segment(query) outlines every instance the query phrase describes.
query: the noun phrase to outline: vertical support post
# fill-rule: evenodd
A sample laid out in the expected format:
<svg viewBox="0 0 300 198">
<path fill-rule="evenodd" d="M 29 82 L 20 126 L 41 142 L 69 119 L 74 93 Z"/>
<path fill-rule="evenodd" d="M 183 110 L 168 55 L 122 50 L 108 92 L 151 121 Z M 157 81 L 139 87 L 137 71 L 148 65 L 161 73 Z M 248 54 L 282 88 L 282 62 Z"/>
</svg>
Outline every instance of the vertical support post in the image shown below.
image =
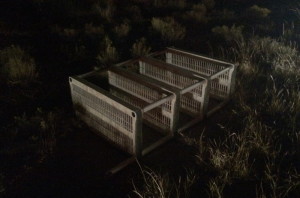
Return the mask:
<svg viewBox="0 0 300 198">
<path fill-rule="evenodd" d="M 73 93 L 72 80 L 73 80 L 72 77 L 69 77 L 69 84 L 71 96 L 71 99 L 74 106 L 74 98 Z"/>
<path fill-rule="evenodd" d="M 166 63 L 172 64 L 172 53 L 167 52 L 166 55 Z"/>
<path fill-rule="evenodd" d="M 139 70 L 140 74 L 145 74 L 145 62 L 139 61 Z"/>
<path fill-rule="evenodd" d="M 113 84 L 115 85 L 116 83 L 116 77 L 115 79 L 114 75 L 111 71 L 107 71 L 108 75 L 108 80 L 110 85 Z"/>
<path fill-rule="evenodd" d="M 202 89 L 203 103 L 203 115 L 206 115 L 207 111 L 208 112 L 209 96 L 211 94 L 209 94 L 211 86 L 211 80 L 212 79 L 208 78 L 207 77 L 206 82 L 203 87 Z"/>
<path fill-rule="evenodd" d="M 229 91 L 230 89 L 229 96 L 230 97 L 231 97 L 235 90 L 235 86 L 236 74 L 236 64 L 235 66 L 234 64 L 232 69 L 230 69 L 229 74 L 230 79 L 229 80 L 230 86 Z"/>
<path fill-rule="evenodd" d="M 135 118 L 135 126 L 134 135 L 134 152 L 137 158 L 138 158 L 142 157 L 142 153 L 143 147 L 142 149 L 143 141 L 142 143 L 143 138 L 142 129 L 142 114 L 141 110 L 137 110 L 139 111 L 132 112 L 132 114 Z"/>
<path fill-rule="evenodd" d="M 179 124 L 178 125 L 179 121 L 179 117 L 180 103 L 180 95 L 179 91 L 177 91 L 173 93 L 175 96 L 171 103 L 171 107 L 173 114 L 173 118 L 171 120 L 171 130 L 172 136 L 176 135 L 178 131 L 177 132 L 178 128 Z"/>
</svg>

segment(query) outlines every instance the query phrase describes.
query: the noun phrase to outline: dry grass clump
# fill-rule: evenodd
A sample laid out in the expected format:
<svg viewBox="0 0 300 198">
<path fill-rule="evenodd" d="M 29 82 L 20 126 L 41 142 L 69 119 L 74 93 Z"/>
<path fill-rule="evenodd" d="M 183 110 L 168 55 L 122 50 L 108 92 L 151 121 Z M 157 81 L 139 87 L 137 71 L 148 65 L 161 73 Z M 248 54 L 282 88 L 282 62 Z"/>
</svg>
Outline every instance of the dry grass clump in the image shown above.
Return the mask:
<svg viewBox="0 0 300 198">
<path fill-rule="evenodd" d="M 127 36 L 131 29 L 130 25 L 129 24 L 125 22 L 126 23 L 123 23 L 119 25 L 116 26 L 114 30 L 118 37 L 123 37 Z"/>
<path fill-rule="evenodd" d="M 252 6 L 246 10 L 246 15 L 249 17 L 257 18 L 260 19 L 268 17 L 271 12 L 272 11 L 267 8 L 264 8 L 257 5 L 254 5 Z"/>
<path fill-rule="evenodd" d="M 176 180 L 168 175 L 169 174 L 162 174 L 152 170 L 148 168 L 144 169 L 140 167 L 143 179 L 143 185 L 141 189 L 138 189 L 133 183 L 134 189 L 133 193 L 134 192 L 138 197 L 143 198 L 154 198 L 152 197 L 159 198 L 186 198 L 190 197 L 191 193 L 191 187 L 195 182 L 197 179 L 197 175 L 192 171 L 187 170 L 186 175 L 184 178 L 180 177 Z"/>
<path fill-rule="evenodd" d="M 104 49 L 100 52 L 96 58 L 98 61 L 98 67 L 105 67 L 109 66 L 113 63 L 115 63 L 118 59 L 118 54 L 117 50 L 113 45 L 112 41 L 107 37 L 105 37 L 104 42 Z"/>
<path fill-rule="evenodd" d="M 274 157 L 277 151 L 273 149 L 273 134 L 274 132 L 262 123 L 256 120 L 256 122 L 251 116 L 244 121 L 245 128 L 239 132 L 233 132 L 227 131 L 226 139 L 220 140 L 210 140 L 206 143 L 202 138 L 199 142 L 199 152 L 196 156 L 197 160 L 199 164 L 204 164 L 218 173 L 218 179 L 221 179 L 223 184 L 231 184 L 233 180 L 237 178 L 241 179 L 245 179 L 250 178 L 254 176 L 252 168 L 254 162 L 252 158 L 254 154 L 258 154 L 266 159 L 269 157 Z"/>
<path fill-rule="evenodd" d="M 144 37 L 140 39 L 135 42 L 132 46 L 131 52 L 134 57 L 136 57 L 145 55 L 149 54 L 150 50 L 151 52 L 151 47 L 147 45 L 147 42 L 145 38 Z"/>
<path fill-rule="evenodd" d="M 159 18 L 153 17 L 151 21 L 152 26 L 155 31 L 159 32 L 163 39 L 167 41 L 175 41 L 183 39 L 185 36 L 186 30 L 184 26 L 175 21 L 176 20 L 172 17 Z"/>
<path fill-rule="evenodd" d="M 223 38 L 227 42 L 228 46 L 224 51 L 227 57 L 229 57 L 240 64 L 240 69 L 245 73 L 253 74 L 260 72 L 279 70 L 287 72 L 299 71 L 300 56 L 296 46 L 290 43 L 285 43 L 281 41 L 267 37 L 252 37 L 246 40 L 242 32 L 243 28 L 240 26 L 238 27 L 234 26 L 230 27 L 224 26 L 218 26 L 212 29 L 213 33 Z"/>
<path fill-rule="evenodd" d="M 299 145 L 300 141 L 300 77 L 298 73 L 299 69 L 296 65 L 299 60 L 297 49 L 273 39 L 257 37 L 246 39 L 237 31 L 236 37 L 241 39 L 237 42 L 233 37 L 230 41 L 236 45 L 231 48 L 236 51 L 236 60 L 241 60 L 237 78 L 237 90 L 233 98 L 234 103 L 232 112 L 233 120 L 225 126 L 220 125 L 219 130 L 224 132 L 224 136 L 217 138 L 204 137 L 204 131 L 199 138 L 190 138 L 184 135 L 187 144 L 197 147 L 196 161 L 200 168 L 207 177 L 204 187 L 208 197 L 220 198 L 224 197 L 228 190 L 233 188 L 241 182 L 246 183 L 249 187 L 249 191 L 256 192 L 256 197 L 264 198 L 297 197 L 300 191 L 299 172 L 297 166 L 300 153 Z M 255 72 L 250 72 L 244 68 L 243 58 L 247 58 L 248 62 L 255 65 Z M 169 192 L 170 186 L 160 185 L 164 190 Z M 230 28 L 225 28 L 226 32 L 230 32 Z M 157 177 L 164 182 L 168 180 Z M 177 189 L 181 187 L 174 185 Z M 200 182 L 196 179 L 195 183 Z"/>
<path fill-rule="evenodd" d="M 135 194 L 139 196 L 141 198 L 155 197 L 164 198 L 171 197 L 171 192 L 173 187 L 170 181 L 170 179 L 168 175 L 161 175 L 151 170 L 142 170 L 143 179 L 144 183 L 143 190 L 138 190 L 134 185 L 134 190 Z"/>
<path fill-rule="evenodd" d="M 33 163 L 34 162 L 42 163 L 43 162 L 55 153 L 57 146 L 57 139 L 63 136 L 67 131 L 65 127 L 66 125 L 63 126 L 63 122 L 61 118 L 61 112 L 55 111 L 46 112 L 39 108 L 33 115 L 28 115 L 24 113 L 23 115 L 14 117 L 14 126 L 10 128 L 8 132 L 14 135 L 15 140 L 17 143 L 17 147 L 11 140 L 7 140 L 4 145 L 4 149 L 0 150 L 8 155 L 19 155 L 25 158 L 31 159 Z"/>
<path fill-rule="evenodd" d="M 228 21 L 232 20 L 236 18 L 236 13 L 234 11 L 224 8 L 225 9 L 216 12 L 217 17 L 218 15 L 218 20 L 227 21 Z"/>
<path fill-rule="evenodd" d="M 101 35 L 104 34 L 104 29 L 102 25 L 96 26 L 98 25 L 94 25 L 93 23 L 86 23 L 84 27 L 84 29 L 85 33 L 89 35 L 93 34 L 97 34 Z"/>
<path fill-rule="evenodd" d="M 0 51 L 0 64 L 1 74 L 6 78 L 9 83 L 16 84 L 26 85 L 31 82 L 35 81 L 38 77 L 38 73 L 35 61 L 34 60 L 31 56 L 18 46 L 16 46 L 12 45 L 12 46 L 6 48 Z"/>
<path fill-rule="evenodd" d="M 300 116 L 300 94 L 300 78 L 298 72 L 300 68 L 296 65 L 299 61 L 298 50 L 294 47 L 283 43 L 277 40 L 266 37 L 264 38 L 253 37 L 247 40 L 238 32 L 235 37 L 226 38 L 232 43 L 231 50 L 235 49 L 236 60 L 240 60 L 240 64 L 237 81 L 237 89 L 233 99 L 235 102 L 233 109 L 234 122 L 220 127 L 225 133 L 225 137 L 210 139 L 201 135 L 199 140 L 187 140 L 199 149 L 196 159 L 200 167 L 214 172 L 207 182 L 206 189 L 209 197 L 224 197 L 227 188 L 231 188 L 236 185 L 239 181 L 249 182 L 249 189 L 256 190 L 256 197 L 297 197 L 300 191 L 299 174 L 296 160 L 300 155 L 299 143 L 300 137 L 300 126 L 299 122 Z M 230 28 L 220 28 L 217 32 L 225 35 L 230 32 Z M 245 59 L 250 64 L 252 71 L 244 69 Z"/>
<path fill-rule="evenodd" d="M 194 20 L 201 23 L 207 23 L 209 19 L 207 15 L 207 8 L 205 4 L 201 3 L 197 4 L 196 4 L 192 6 L 191 10 L 186 12 L 186 17 L 190 19 L 190 20 Z"/>
<path fill-rule="evenodd" d="M 226 183 L 225 183 L 221 180 L 218 178 L 214 178 L 210 180 L 208 184 L 208 193 L 210 198 L 222 198 L 224 197 L 224 193 L 223 193 Z"/>
<path fill-rule="evenodd" d="M 225 41 L 230 43 L 233 42 L 239 42 L 243 40 L 244 40 L 243 33 L 243 26 L 239 26 L 233 25 L 230 27 L 229 27 L 225 25 L 221 26 L 217 26 L 213 28 L 212 27 L 212 32 L 217 36 L 222 37 L 220 38 L 225 39 Z"/>
<path fill-rule="evenodd" d="M 114 4 L 113 0 L 108 0 L 106 1 L 100 2 L 96 2 L 93 6 L 93 8 L 94 12 L 98 13 L 99 15 L 105 19 L 110 22 L 112 21 L 115 14 L 116 8 Z"/>
</svg>

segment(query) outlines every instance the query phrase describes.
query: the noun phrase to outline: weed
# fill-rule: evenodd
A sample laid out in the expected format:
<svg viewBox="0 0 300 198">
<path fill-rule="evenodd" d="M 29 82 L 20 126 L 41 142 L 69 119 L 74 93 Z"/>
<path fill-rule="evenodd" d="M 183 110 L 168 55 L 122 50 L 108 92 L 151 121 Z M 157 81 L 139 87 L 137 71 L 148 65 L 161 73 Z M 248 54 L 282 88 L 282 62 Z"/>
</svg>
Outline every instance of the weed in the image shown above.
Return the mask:
<svg viewBox="0 0 300 198">
<path fill-rule="evenodd" d="M 100 14 L 103 18 L 110 22 L 113 20 L 113 17 L 115 13 L 115 8 L 116 10 L 113 0 L 107 0 L 109 1 L 104 1 L 105 3 L 105 5 L 100 5 L 100 3 L 98 2 L 93 5 L 93 9 L 95 12 Z"/>
<path fill-rule="evenodd" d="M 256 5 L 254 5 L 252 6 L 251 7 L 247 9 L 246 14 L 249 17 L 251 17 L 259 19 L 266 18 L 271 12 L 272 11 L 267 8 L 260 7 Z"/>
<path fill-rule="evenodd" d="M 77 30 L 73 28 L 64 28 L 62 32 L 62 35 L 69 37 L 73 37 L 77 35 L 78 34 L 78 30 Z"/>
<path fill-rule="evenodd" d="M 202 23 L 207 23 L 209 19 L 207 15 L 207 9 L 206 5 L 205 5 L 201 3 L 200 4 L 196 4 L 192 6 L 192 10 L 191 10 L 186 13 L 187 17 L 193 20 L 197 20 L 195 21 Z"/>
<path fill-rule="evenodd" d="M 245 40 L 240 30 L 234 30 L 237 28 L 229 28 L 225 26 L 221 27 L 223 28 L 217 27 L 212 30 L 215 33 L 219 35 L 223 35 L 226 41 L 230 41 L 231 46 L 226 53 L 234 56 L 234 61 L 240 62 L 240 68 L 244 73 L 253 74 L 253 75 L 259 72 L 263 72 L 275 70 L 280 70 L 289 72 L 294 71 L 298 71 L 299 69 L 298 65 L 300 60 L 299 57 L 299 53 L 294 45 L 284 43 L 274 39 L 267 37 L 261 38 L 255 37 Z"/>
<path fill-rule="evenodd" d="M 243 33 L 243 26 L 238 26 L 232 25 L 234 26 L 229 27 L 225 25 L 221 26 L 217 26 L 212 29 L 212 32 L 218 36 L 219 36 L 225 39 L 225 41 L 230 42 L 240 42 L 244 41 Z"/>
<path fill-rule="evenodd" d="M 186 175 L 185 179 L 182 179 L 180 176 L 179 179 L 177 186 L 180 186 L 176 188 L 175 188 L 177 192 L 176 193 L 177 197 L 182 197 L 187 198 L 191 197 L 191 189 L 194 184 L 195 184 L 198 179 L 198 177 L 196 173 L 194 171 L 190 170 L 186 170 Z M 180 187 L 182 190 L 178 190 Z M 182 193 L 180 192 L 182 191 Z"/>
<path fill-rule="evenodd" d="M 220 175 L 220 178 L 222 178 L 224 183 L 231 183 L 232 178 L 244 178 L 249 176 L 251 169 L 251 164 L 249 164 L 249 158 L 250 152 L 247 148 L 246 141 L 243 136 L 239 136 L 235 134 L 231 134 L 224 142 L 217 142 L 215 141 L 211 143 L 209 149 L 208 147 L 209 153 L 209 159 L 210 165 L 216 169 Z"/>
<path fill-rule="evenodd" d="M 225 183 L 221 182 L 223 181 L 217 178 L 213 178 L 215 179 L 211 179 L 208 184 L 209 192 L 209 197 L 212 198 L 223 198 L 223 192 L 225 185 Z"/>
<path fill-rule="evenodd" d="M 174 41 L 183 39 L 185 35 L 186 31 L 185 27 L 176 22 L 174 18 L 172 17 L 159 18 L 153 17 L 155 18 L 152 18 L 151 22 L 153 29 L 160 33 L 163 39 L 167 41 Z"/>
<path fill-rule="evenodd" d="M 103 26 L 99 25 L 101 26 L 97 26 L 92 23 L 88 23 L 84 25 L 86 26 L 84 27 L 86 35 L 87 34 L 104 34 L 104 30 Z"/>
<path fill-rule="evenodd" d="M 56 113 L 50 112 L 45 115 L 42 114 L 44 114 L 41 109 L 38 109 L 38 113 L 41 115 L 37 117 L 41 118 L 40 119 L 40 138 L 39 136 L 40 142 L 40 147 L 39 151 L 40 153 L 43 157 L 49 155 L 53 154 L 56 146 L 56 140 L 58 128 L 58 118 Z"/>
<path fill-rule="evenodd" d="M 236 15 L 234 11 L 230 10 L 225 8 L 226 9 L 220 10 L 222 11 L 217 12 L 218 18 L 217 16 L 217 20 L 227 21 L 232 20 L 236 18 Z"/>
<path fill-rule="evenodd" d="M 132 46 L 131 52 L 134 57 L 146 55 L 151 51 L 151 47 L 147 45 L 146 40 L 144 37 L 140 39 L 135 42 Z"/>
<path fill-rule="evenodd" d="M 274 159 L 269 159 L 267 163 L 266 162 L 265 176 L 265 180 L 268 184 L 270 188 L 270 194 L 272 198 L 281 197 L 277 195 L 279 195 L 282 193 L 278 191 L 280 190 L 279 186 L 279 179 L 278 174 L 279 176 L 278 170 L 274 161 Z"/>
<path fill-rule="evenodd" d="M 0 70 L 9 83 L 25 85 L 36 80 L 38 76 L 37 68 L 34 59 L 28 55 L 25 51 L 18 46 L 16 46 L 12 45 L 12 46 L 6 48 L 1 51 L 0 52 Z"/>
<path fill-rule="evenodd" d="M 144 183 L 143 190 L 139 190 L 134 186 L 134 193 L 140 197 L 141 198 L 155 197 L 160 198 L 166 198 L 171 197 L 172 185 L 170 182 L 170 179 L 168 175 L 161 175 L 156 173 L 150 169 L 146 170 L 141 169 Z"/>
<path fill-rule="evenodd" d="M 182 198 L 182 197 L 186 198 L 190 197 L 191 189 L 192 185 L 196 182 L 198 178 L 194 171 L 188 170 L 186 170 L 186 174 L 185 178 L 179 177 L 177 181 L 173 179 L 167 174 L 162 175 L 162 174 L 156 172 L 148 168 L 144 169 L 139 165 L 141 170 L 144 183 L 143 188 L 141 189 L 137 189 L 137 188 L 133 183 L 134 191 L 133 191 L 138 197 L 143 198 L 150 198 L 154 197 L 163 198 L 167 198 L 171 197 Z"/>
<path fill-rule="evenodd" d="M 288 197 L 290 195 L 295 195 L 295 196 L 299 195 L 300 189 L 300 173 L 294 168 L 288 171 L 288 176 L 284 181 L 285 185 L 284 183 L 283 189 L 285 189 L 285 192 L 283 193 L 283 197 Z"/>
<path fill-rule="evenodd" d="M 257 197 L 260 198 L 264 198 L 268 197 L 272 198 L 291 197 L 296 197 L 299 195 L 300 189 L 300 174 L 295 170 L 297 169 L 291 169 L 287 171 L 287 174 L 285 179 L 280 178 L 280 174 L 278 169 L 276 169 L 276 165 L 275 165 L 274 161 L 269 161 L 266 168 L 265 173 L 265 177 L 261 182 L 260 186 L 257 190 Z"/>
<path fill-rule="evenodd" d="M 27 141 L 21 144 L 27 145 L 28 148 L 33 149 L 31 152 L 33 152 L 39 155 L 41 161 L 42 161 L 49 156 L 51 156 L 55 151 L 57 139 L 62 133 L 58 134 L 59 124 L 61 124 L 60 113 L 56 111 L 54 112 L 44 112 L 42 109 L 38 108 L 34 115 L 28 117 L 25 113 L 21 116 L 15 116 L 15 129 L 16 133 L 15 136 L 19 138 L 21 137 Z"/>
<path fill-rule="evenodd" d="M 106 67 L 114 63 L 118 60 L 118 53 L 116 49 L 113 45 L 111 40 L 107 37 L 105 37 L 104 42 L 104 50 L 99 53 L 97 57 L 96 57 L 99 63 L 98 65 L 100 65 L 97 67 Z"/>
<path fill-rule="evenodd" d="M 123 23 L 115 27 L 115 32 L 118 36 L 119 37 L 123 37 L 127 36 L 131 28 L 129 24 L 127 23 Z"/>
</svg>

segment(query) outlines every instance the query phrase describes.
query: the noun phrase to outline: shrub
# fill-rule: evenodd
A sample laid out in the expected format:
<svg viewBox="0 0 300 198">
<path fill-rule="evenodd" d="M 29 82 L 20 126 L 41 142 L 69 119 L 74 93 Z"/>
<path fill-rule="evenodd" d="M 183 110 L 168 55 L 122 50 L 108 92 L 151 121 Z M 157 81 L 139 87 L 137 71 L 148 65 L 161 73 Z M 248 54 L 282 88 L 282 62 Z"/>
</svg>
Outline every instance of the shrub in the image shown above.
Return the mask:
<svg viewBox="0 0 300 198">
<path fill-rule="evenodd" d="M 227 132 L 225 138 L 221 140 L 215 140 L 203 139 L 202 134 L 196 146 L 200 150 L 196 156 L 198 164 L 202 167 L 203 166 L 216 172 L 216 177 L 209 183 L 209 187 L 212 194 L 221 194 L 222 190 L 226 185 L 230 185 L 235 179 L 241 179 L 245 180 L 253 178 L 257 173 L 254 167 L 254 163 L 263 163 L 269 159 L 274 159 L 278 152 L 276 149 L 276 143 L 274 133 L 270 128 L 260 121 L 257 118 L 251 110 L 247 114 L 249 118 L 243 122 L 244 128 L 237 132 L 232 132 L 228 129 L 223 127 Z M 256 161 L 257 158 L 261 161 Z"/>
<path fill-rule="evenodd" d="M 79 29 L 69 28 L 65 28 L 61 27 L 56 24 L 56 25 L 51 26 L 51 30 L 52 32 L 61 36 L 63 36 L 68 38 L 72 38 L 73 36 L 73 38 L 78 35 L 79 35 L 80 31 Z"/>
<path fill-rule="evenodd" d="M 300 60 L 299 58 L 299 54 L 297 50 L 293 45 L 289 45 L 268 37 L 262 38 L 253 37 L 243 46 L 251 51 L 252 49 L 252 54 L 249 58 L 253 64 L 255 63 L 260 65 L 260 69 L 282 70 L 287 71 L 299 71 L 299 67 L 298 65 Z M 240 51 L 242 50 L 237 50 Z"/>
<path fill-rule="evenodd" d="M 247 9 L 246 14 L 249 17 L 256 19 L 262 19 L 267 17 L 271 12 L 268 8 L 258 7 L 260 6 L 254 5 L 253 6 Z"/>
<path fill-rule="evenodd" d="M 215 19 L 217 20 L 227 21 L 235 19 L 236 16 L 234 11 L 230 10 L 229 10 L 225 8 L 225 9 L 222 10 L 218 12 L 217 13 L 218 18 Z"/>
<path fill-rule="evenodd" d="M 268 119 L 271 126 L 274 126 L 274 123 L 280 123 L 276 127 L 277 129 L 282 131 L 282 135 L 283 135 L 285 139 L 289 139 L 290 144 L 289 147 L 291 148 L 299 142 L 299 132 L 296 131 L 300 129 L 300 124 L 295 120 L 298 120 L 300 115 L 300 97 L 299 76 L 291 77 L 295 75 L 293 74 L 280 72 L 279 74 L 276 72 L 273 77 L 272 74 L 269 78 L 271 82 L 266 89 L 264 93 L 264 100 L 262 100 L 263 104 L 260 108 L 263 113 L 268 116 Z M 293 150 L 298 150 L 295 146 Z"/>
<path fill-rule="evenodd" d="M 109 1 L 104 1 L 105 3 L 105 5 L 100 5 L 100 3 L 98 2 L 93 5 L 93 9 L 95 12 L 100 14 L 101 16 L 102 17 L 108 21 L 111 22 L 115 13 L 115 9 L 116 9 L 114 4 L 113 1 L 114 0 L 107 0 Z"/>
<path fill-rule="evenodd" d="M 207 11 L 207 9 L 205 5 L 200 3 L 201 4 L 196 4 L 192 6 L 192 10 L 187 12 L 186 15 L 193 20 L 196 20 L 197 22 L 201 22 L 205 23 L 208 22 Z"/>
<path fill-rule="evenodd" d="M 212 29 L 212 32 L 216 35 L 226 40 L 224 41 L 230 42 L 239 41 L 243 40 L 243 36 L 242 32 L 243 30 L 243 26 L 236 26 L 234 25 L 230 27 L 224 25 L 222 26 L 217 26 Z"/>
<path fill-rule="evenodd" d="M 115 27 L 114 32 L 115 30 L 115 32 L 118 36 L 119 37 L 123 37 L 127 36 L 131 28 L 129 24 L 127 23 L 123 23 Z"/>
<path fill-rule="evenodd" d="M 30 149 L 30 151 L 25 151 L 24 154 L 29 153 L 33 156 L 32 154 L 38 154 L 40 162 L 44 160 L 55 152 L 57 138 L 61 136 L 66 129 L 59 131 L 59 126 L 62 130 L 66 125 L 61 125 L 63 121 L 60 116 L 60 112 L 56 111 L 50 112 L 45 112 L 39 108 L 38 108 L 34 115 L 28 117 L 25 113 L 21 116 L 14 116 L 14 130 L 16 131 L 15 136 L 18 137 L 14 139 L 25 149 Z M 24 152 L 23 150 L 19 152 Z"/>
<path fill-rule="evenodd" d="M 272 68 L 277 69 L 289 71 L 292 71 L 296 69 L 299 69 L 299 54 L 295 46 L 283 43 L 274 39 L 273 39 L 266 37 L 267 38 L 257 39 L 257 40 L 253 42 L 253 44 L 258 45 L 258 51 L 261 55 L 261 61 L 265 62 L 267 64 L 271 65 Z"/>
<path fill-rule="evenodd" d="M 58 122 L 59 124 L 58 118 L 58 114 L 56 113 L 50 112 L 44 115 L 44 114 L 45 113 L 40 110 L 38 110 L 38 116 L 40 124 L 40 138 L 39 136 L 40 141 L 40 145 L 39 151 L 42 156 L 45 157 L 45 156 L 53 154 L 56 147 L 57 135 L 58 129 L 59 127 Z"/>
<path fill-rule="evenodd" d="M 12 45 L 12 46 L 6 48 L 0 51 L 0 60 L 1 72 L 8 81 L 10 83 L 16 83 L 20 84 L 25 85 L 36 80 L 38 76 L 38 74 L 35 62 L 33 58 L 28 55 L 25 51 L 18 46 L 16 46 Z"/>
<path fill-rule="evenodd" d="M 96 58 L 97 59 L 99 63 L 98 62 L 98 67 L 106 67 L 113 63 L 115 63 L 118 59 L 118 53 L 116 49 L 113 45 L 112 41 L 107 37 L 105 37 L 104 42 L 104 50 L 101 51 Z"/>
<path fill-rule="evenodd" d="M 260 7 L 256 5 L 254 5 L 246 10 L 244 13 L 244 20 L 245 24 L 248 24 L 249 31 L 251 30 L 261 34 L 263 35 L 267 35 L 271 33 L 270 32 L 276 31 L 274 22 L 268 17 L 271 12 L 269 9 Z"/>
<path fill-rule="evenodd" d="M 144 37 L 138 40 L 136 40 L 136 41 L 132 46 L 131 52 L 134 57 L 146 55 L 151 51 L 151 47 L 147 45 L 146 40 Z"/>
<path fill-rule="evenodd" d="M 151 22 L 153 29 L 160 33 L 163 39 L 167 41 L 174 41 L 179 40 L 184 38 L 186 31 L 185 27 L 176 22 L 174 18 L 170 17 L 160 18 L 154 18 L 156 17 L 152 18 Z"/>
<path fill-rule="evenodd" d="M 260 71 L 273 70 L 289 72 L 294 72 L 299 71 L 300 67 L 298 66 L 300 61 L 299 54 L 295 45 L 288 43 L 287 44 L 278 40 L 267 37 L 260 38 L 258 37 L 253 37 L 246 40 L 242 33 L 242 27 L 240 26 L 237 27 L 233 26 L 230 28 L 226 26 L 218 26 L 214 28 L 213 27 L 212 32 L 227 41 L 228 46 L 226 50 L 227 54 L 235 61 L 239 62 L 242 70 L 247 73 L 257 73 L 260 69 Z"/>
<path fill-rule="evenodd" d="M 224 183 L 231 183 L 232 178 L 244 178 L 248 177 L 251 170 L 251 166 L 248 162 L 250 153 L 247 149 L 247 138 L 242 135 L 230 134 L 224 142 L 212 142 L 208 148 L 209 154 L 209 161 L 211 166 L 215 168 L 218 172 Z"/>
<path fill-rule="evenodd" d="M 78 34 L 78 30 L 77 30 L 73 28 L 64 28 L 62 34 L 68 37 L 72 37 L 77 35 Z"/>
<path fill-rule="evenodd" d="M 84 27 L 86 35 L 87 34 L 103 34 L 104 32 L 103 26 L 97 26 L 92 23 L 88 23 L 84 25 L 86 26 Z"/>
</svg>

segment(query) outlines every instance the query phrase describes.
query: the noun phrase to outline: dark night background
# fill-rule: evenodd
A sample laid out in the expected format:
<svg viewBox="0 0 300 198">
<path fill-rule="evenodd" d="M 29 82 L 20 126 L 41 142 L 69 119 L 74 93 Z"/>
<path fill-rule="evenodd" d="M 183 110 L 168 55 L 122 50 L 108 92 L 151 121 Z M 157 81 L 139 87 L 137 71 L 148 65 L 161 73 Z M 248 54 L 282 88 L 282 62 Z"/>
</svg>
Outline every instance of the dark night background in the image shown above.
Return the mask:
<svg viewBox="0 0 300 198">
<path fill-rule="evenodd" d="M 84 0 L 0 0 L 0 197 L 120 197 L 151 197 L 254 197 L 259 198 L 300 197 L 300 79 L 299 75 L 300 3 L 296 0 L 160 0 Z M 178 48 L 230 61 L 238 65 L 236 92 L 229 104 L 210 118 L 205 120 L 144 158 L 141 162 L 141 167 L 135 163 L 113 176 L 105 175 L 107 170 L 129 156 L 123 153 L 92 132 L 85 124 L 76 118 L 73 111 L 68 82 L 68 76 L 80 74 L 99 68 L 104 68 L 119 62 L 165 48 L 172 45 Z"/>
</svg>

